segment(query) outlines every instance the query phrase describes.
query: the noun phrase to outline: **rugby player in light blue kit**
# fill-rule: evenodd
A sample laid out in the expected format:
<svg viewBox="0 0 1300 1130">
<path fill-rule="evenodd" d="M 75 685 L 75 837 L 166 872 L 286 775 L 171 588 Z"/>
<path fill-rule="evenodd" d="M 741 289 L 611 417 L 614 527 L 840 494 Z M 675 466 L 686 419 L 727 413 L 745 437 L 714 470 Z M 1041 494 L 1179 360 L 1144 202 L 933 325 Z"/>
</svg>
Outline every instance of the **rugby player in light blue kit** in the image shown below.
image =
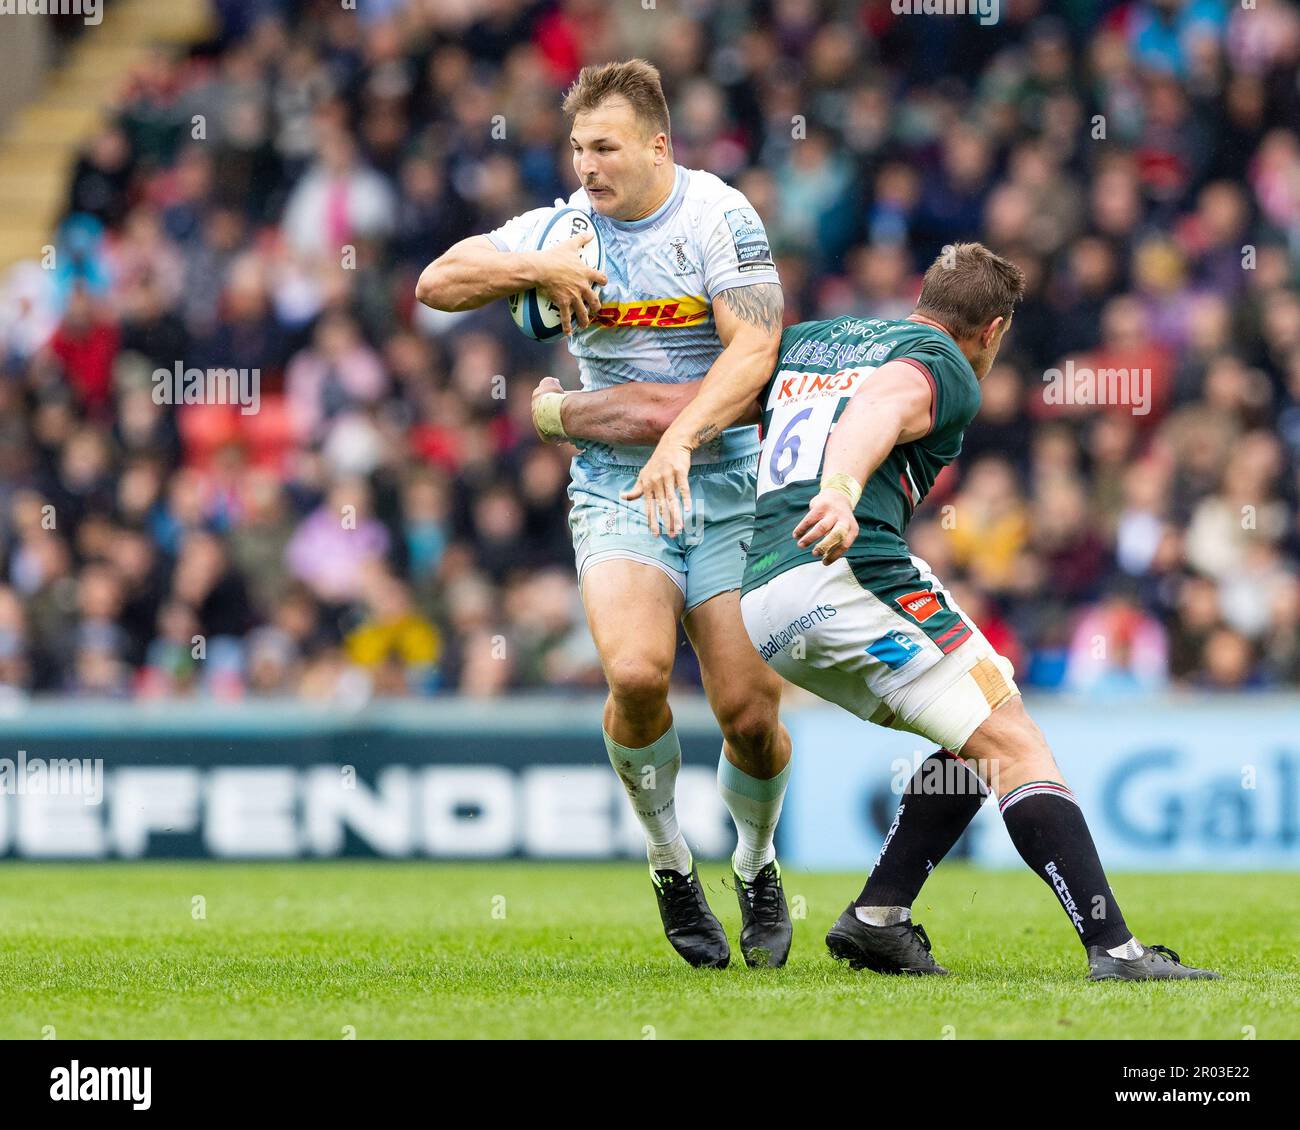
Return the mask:
<svg viewBox="0 0 1300 1130">
<path fill-rule="evenodd" d="M 607 251 L 605 274 L 590 269 L 575 251 L 593 236 L 586 234 L 544 251 L 532 250 L 549 207 L 526 212 L 492 232 L 462 241 L 424 269 L 416 291 L 420 302 L 441 310 L 465 310 L 539 286 L 560 309 L 562 326 L 589 393 L 631 382 L 701 382 L 699 394 L 674 425 L 681 441 L 642 446 L 618 442 L 620 425 L 599 426 L 600 398 L 583 402 L 583 434 L 605 436 L 610 442 L 575 441 L 581 450 L 572 465 L 570 521 L 584 606 L 609 687 L 603 725 L 606 749 L 644 830 L 653 883 L 666 936 L 681 956 L 694 966 L 723 967 L 731 956 L 726 934 L 708 905 L 689 849 L 678 828 L 673 794 L 682 757 L 667 698 L 680 619 L 697 653 L 706 694 L 725 739 L 717 779 L 739 835 L 733 866 L 742 919 L 741 950 L 748 965 L 784 965 L 792 932 L 773 842 L 789 771 L 790 737 L 778 719 L 780 681 L 753 648 L 740 615 L 739 594 L 752 526 L 759 443 L 755 426 L 718 427 L 711 420 L 736 420 L 775 366 L 782 328 L 783 296 L 761 220 L 743 195 L 709 173 L 680 167 L 672 159 L 668 111 L 656 69 L 640 59 L 585 68 L 565 97 L 575 171 L 581 185 L 568 204 L 591 213 Z M 534 397 L 534 419 L 544 439 L 565 439 L 562 386 L 549 378 Z"/>
</svg>

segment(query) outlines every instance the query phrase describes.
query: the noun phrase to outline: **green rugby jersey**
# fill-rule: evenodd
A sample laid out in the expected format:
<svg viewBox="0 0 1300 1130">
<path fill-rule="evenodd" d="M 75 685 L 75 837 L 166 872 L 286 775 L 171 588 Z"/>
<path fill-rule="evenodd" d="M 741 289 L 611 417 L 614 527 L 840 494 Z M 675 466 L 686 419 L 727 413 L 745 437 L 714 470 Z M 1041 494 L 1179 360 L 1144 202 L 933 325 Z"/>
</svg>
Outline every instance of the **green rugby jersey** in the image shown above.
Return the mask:
<svg viewBox="0 0 1300 1130">
<path fill-rule="evenodd" d="M 745 593 L 792 567 L 816 560 L 810 547 L 800 548 L 791 535 L 819 488 L 827 442 L 833 428 L 857 388 L 884 362 L 898 359 L 914 365 L 933 387 L 931 430 L 921 439 L 896 446 L 867 482 L 855 510 L 861 533 L 845 557 L 854 565 L 869 559 L 906 559 L 910 555 L 902 536 L 913 511 L 931 488 L 940 470 L 959 455 L 964 431 L 979 409 L 980 389 L 974 371 L 951 337 L 932 326 L 914 322 L 843 317 L 794 325 L 784 330 L 776 372 L 763 392 L 762 440 L 754 526 L 742 587 Z"/>
</svg>

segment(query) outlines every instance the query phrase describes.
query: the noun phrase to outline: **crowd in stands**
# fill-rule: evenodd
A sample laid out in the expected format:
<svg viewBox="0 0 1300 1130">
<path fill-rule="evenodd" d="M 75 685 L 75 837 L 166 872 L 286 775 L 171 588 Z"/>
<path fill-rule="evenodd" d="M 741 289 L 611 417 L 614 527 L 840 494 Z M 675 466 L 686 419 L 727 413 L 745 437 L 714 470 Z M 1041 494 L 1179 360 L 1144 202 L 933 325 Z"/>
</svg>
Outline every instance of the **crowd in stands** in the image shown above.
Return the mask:
<svg viewBox="0 0 1300 1130">
<path fill-rule="evenodd" d="M 889 1 L 708 0 L 650 5 L 592 0 L 365 0 L 354 9 L 327 1 L 214 0 L 217 35 L 187 52 L 157 51 L 110 93 L 104 127 L 76 158 L 53 251 L 0 277 L 0 687 L 7 693 L 130 698 L 498 694 L 604 686 L 577 592 L 566 516 L 569 449 L 539 444 L 529 423 L 530 391 L 544 374 L 576 387 L 576 368 L 564 345 L 525 340 L 500 304 L 456 315 L 428 311 L 413 299 L 419 270 L 450 245 L 575 189 L 560 96 L 583 64 L 640 55 L 659 65 L 671 107 L 675 161 L 718 174 L 743 190 L 765 221 L 785 290 L 787 322 L 849 314 L 900 318 L 912 310 L 922 270 L 947 243 L 977 238 L 1024 267 L 1029 285 L 958 462 L 946 470 L 910 528 L 909 541 L 1015 665 L 1023 688 L 1096 694 L 1297 688 L 1300 662 L 1300 12 L 1281 0 L 1003 1 L 999 19 L 895 13 Z M 179 369 L 255 372 L 257 403 L 169 403 L 155 374 Z M 1061 393 L 1060 374 L 1089 369 L 1144 375 L 1119 405 Z M 675 678 L 699 684 L 686 646 Z"/>
</svg>

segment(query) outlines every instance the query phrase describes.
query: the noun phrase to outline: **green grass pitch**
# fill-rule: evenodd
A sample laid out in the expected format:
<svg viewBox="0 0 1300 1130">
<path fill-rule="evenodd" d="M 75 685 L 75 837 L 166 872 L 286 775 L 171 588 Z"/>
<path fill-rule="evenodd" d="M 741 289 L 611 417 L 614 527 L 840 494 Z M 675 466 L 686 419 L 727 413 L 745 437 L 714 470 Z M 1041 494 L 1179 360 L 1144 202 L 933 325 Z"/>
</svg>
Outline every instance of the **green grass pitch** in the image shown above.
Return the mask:
<svg viewBox="0 0 1300 1130">
<path fill-rule="evenodd" d="M 796 931 L 791 963 L 783 970 L 749 971 L 738 958 L 736 897 L 722 885 L 725 863 L 700 864 L 711 902 L 733 938 L 733 964 L 725 971 L 695 971 L 683 965 L 662 936 L 646 872 L 643 866 L 400 862 L 55 864 L 0 863 L 0 1038 L 419 1038 L 423 1037 L 774 1038 L 1293 1038 L 1300 1036 L 1300 965 L 1295 938 L 1295 875 L 1117 875 L 1114 889 L 1140 938 L 1170 945 L 1190 961 L 1219 969 L 1225 981 L 1176 985 L 1088 984 L 1082 950 L 1048 888 L 1028 873 L 990 873 L 950 864 L 936 871 L 916 907 L 949 978 L 900 979 L 850 971 L 828 959 L 821 936 L 861 883 L 859 877 L 785 871 Z"/>
</svg>

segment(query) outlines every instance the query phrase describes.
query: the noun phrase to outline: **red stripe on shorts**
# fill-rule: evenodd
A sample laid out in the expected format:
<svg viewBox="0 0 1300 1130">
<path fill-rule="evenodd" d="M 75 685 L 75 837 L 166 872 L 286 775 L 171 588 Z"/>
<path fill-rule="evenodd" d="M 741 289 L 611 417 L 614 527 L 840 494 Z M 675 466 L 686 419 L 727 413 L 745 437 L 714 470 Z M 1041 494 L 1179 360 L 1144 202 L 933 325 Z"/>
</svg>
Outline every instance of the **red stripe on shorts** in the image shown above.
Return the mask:
<svg viewBox="0 0 1300 1130">
<path fill-rule="evenodd" d="M 970 627 L 964 623 L 962 623 L 934 641 L 940 646 L 941 651 L 945 654 L 950 652 L 970 638 L 972 634 Z"/>
</svg>

